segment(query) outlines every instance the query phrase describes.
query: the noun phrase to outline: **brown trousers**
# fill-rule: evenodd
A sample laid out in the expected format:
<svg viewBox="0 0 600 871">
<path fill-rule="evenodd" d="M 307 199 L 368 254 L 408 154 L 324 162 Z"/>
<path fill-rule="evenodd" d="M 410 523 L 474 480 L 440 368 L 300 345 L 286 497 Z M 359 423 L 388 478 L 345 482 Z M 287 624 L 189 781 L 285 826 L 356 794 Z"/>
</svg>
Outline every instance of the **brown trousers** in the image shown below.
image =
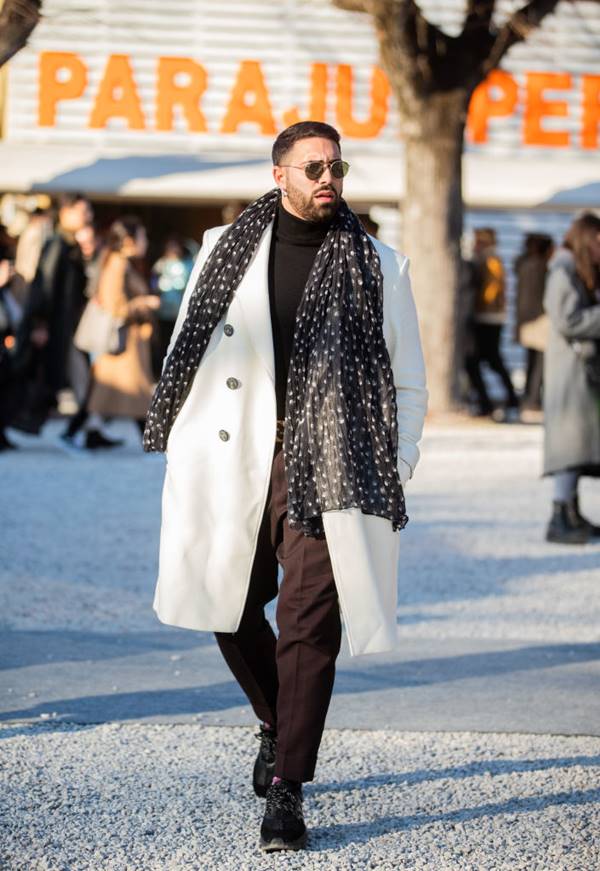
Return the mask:
<svg viewBox="0 0 600 871">
<path fill-rule="evenodd" d="M 287 486 L 282 451 L 278 450 L 273 461 L 270 492 L 260 530 L 245 609 L 237 633 L 216 633 L 217 641 L 227 663 L 260 720 L 275 725 L 278 733 L 275 774 L 283 778 L 303 782 L 313 780 L 317 756 L 334 682 L 335 662 L 341 644 L 341 625 L 337 593 L 325 538 L 309 538 L 290 528 L 287 519 Z M 275 636 L 264 614 L 264 606 L 278 595 L 278 562 L 283 567 L 283 576 L 276 613 L 279 638 Z"/>
</svg>

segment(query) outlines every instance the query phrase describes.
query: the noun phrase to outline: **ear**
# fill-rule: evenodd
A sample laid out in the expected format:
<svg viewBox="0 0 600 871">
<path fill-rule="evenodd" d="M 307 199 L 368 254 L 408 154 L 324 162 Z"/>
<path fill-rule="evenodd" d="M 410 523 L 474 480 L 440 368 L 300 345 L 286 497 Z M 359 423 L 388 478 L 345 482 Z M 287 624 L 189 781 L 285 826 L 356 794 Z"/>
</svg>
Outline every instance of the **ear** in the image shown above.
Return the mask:
<svg viewBox="0 0 600 871">
<path fill-rule="evenodd" d="M 277 186 L 283 191 L 285 191 L 286 185 L 286 176 L 284 168 L 277 166 L 273 166 L 273 177 Z"/>
</svg>

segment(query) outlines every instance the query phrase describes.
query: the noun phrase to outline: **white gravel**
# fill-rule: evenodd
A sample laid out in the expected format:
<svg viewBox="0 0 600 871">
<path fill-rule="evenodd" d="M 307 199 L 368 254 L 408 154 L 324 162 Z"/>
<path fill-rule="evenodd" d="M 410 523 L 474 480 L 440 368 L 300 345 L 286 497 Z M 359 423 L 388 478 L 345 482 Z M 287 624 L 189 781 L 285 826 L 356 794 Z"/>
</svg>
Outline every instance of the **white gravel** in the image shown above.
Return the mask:
<svg viewBox="0 0 600 871">
<path fill-rule="evenodd" d="M 311 837 L 307 853 L 264 856 L 256 848 L 262 805 L 248 786 L 256 743 L 249 728 L 137 723 L 73 726 L 51 721 L 0 727 L 0 868 L 17 871 L 263 871 L 270 868 L 411 871 L 600 871 L 600 737 L 539 735 L 326 730 L 315 783 L 306 788 L 306 808 Z M 401 635 L 406 639 L 472 639 L 571 644 L 600 641 L 600 544 L 576 548 L 550 546 L 542 539 L 550 505 L 550 483 L 539 479 L 542 433 L 538 427 L 500 426 L 427 427 L 420 467 L 406 490 L 411 523 L 403 534 L 399 590 Z M 0 572 L 0 620 L 6 629 L 95 632 L 146 631 L 157 627 L 151 608 L 157 557 L 162 459 L 142 455 L 137 435 L 131 426 L 117 423 L 113 429 L 129 438 L 125 449 L 102 455 L 66 456 L 55 446 L 60 424 L 52 421 L 41 440 L 13 434 L 23 450 L 0 456 L 2 553 Z M 583 510 L 600 523 L 600 485 L 585 481 L 582 492 Z"/>
<path fill-rule="evenodd" d="M 306 819 L 311 832 L 307 853 L 264 856 L 256 847 L 263 803 L 251 793 L 250 771 L 257 744 L 248 728 L 214 728 L 191 725 L 108 725 L 89 727 L 5 727 L 0 730 L 3 763 L 2 780 L 3 868 L 18 871 L 178 871 L 184 869 L 255 871 L 272 868 L 404 871 L 594 871 L 600 866 L 600 738 L 587 738 L 421 733 L 326 731 L 315 783 L 305 788 Z"/>
</svg>

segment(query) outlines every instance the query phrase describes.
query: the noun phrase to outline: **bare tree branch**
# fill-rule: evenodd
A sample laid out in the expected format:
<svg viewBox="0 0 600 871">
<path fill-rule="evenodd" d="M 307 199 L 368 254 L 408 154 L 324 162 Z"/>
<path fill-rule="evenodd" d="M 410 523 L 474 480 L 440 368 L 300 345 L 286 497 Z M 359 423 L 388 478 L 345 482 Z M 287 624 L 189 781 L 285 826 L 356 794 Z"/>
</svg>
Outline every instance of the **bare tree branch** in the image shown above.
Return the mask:
<svg viewBox="0 0 600 871">
<path fill-rule="evenodd" d="M 437 77 L 437 70 L 440 65 L 446 66 L 448 59 L 452 54 L 453 38 L 446 34 L 438 27 L 428 21 L 415 0 L 370 0 L 371 11 L 381 49 L 382 60 L 386 69 L 397 68 L 396 82 L 402 78 L 407 82 L 414 93 L 424 95 L 432 92 L 435 88 Z M 405 57 L 408 62 L 399 67 L 396 60 L 400 56 Z"/>
<path fill-rule="evenodd" d="M 483 72 L 484 76 L 498 65 L 511 46 L 526 39 L 533 30 L 537 28 L 548 14 L 552 13 L 558 4 L 560 0 L 532 0 L 513 14 L 499 31 L 491 50 L 483 65 Z"/>
<path fill-rule="evenodd" d="M 41 0 L 6 0 L 0 12 L 0 66 L 4 65 L 7 61 L 26 45 L 27 41 L 40 19 Z"/>
<path fill-rule="evenodd" d="M 332 0 L 332 5 L 342 10 L 354 12 L 370 12 L 370 0 Z"/>
<path fill-rule="evenodd" d="M 489 31 L 496 3 L 496 0 L 469 0 L 466 13 L 463 29 L 463 34 L 473 30 L 480 30 L 483 28 L 487 31 Z"/>
</svg>

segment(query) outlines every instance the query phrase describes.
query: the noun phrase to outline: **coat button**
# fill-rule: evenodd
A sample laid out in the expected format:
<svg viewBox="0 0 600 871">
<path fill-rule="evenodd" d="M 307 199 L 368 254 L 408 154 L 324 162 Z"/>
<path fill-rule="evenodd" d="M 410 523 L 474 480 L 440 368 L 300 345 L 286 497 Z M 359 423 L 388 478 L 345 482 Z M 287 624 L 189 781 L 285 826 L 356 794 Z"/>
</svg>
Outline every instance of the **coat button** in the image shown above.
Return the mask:
<svg viewBox="0 0 600 871">
<path fill-rule="evenodd" d="M 233 335 L 234 333 L 234 327 L 230 324 L 225 324 L 224 329 L 224 334 L 229 337 Z"/>
<path fill-rule="evenodd" d="M 220 439 L 224 442 L 227 442 L 230 438 L 230 437 L 229 433 L 225 430 L 221 430 L 219 431 L 219 435 Z"/>
<path fill-rule="evenodd" d="M 226 383 L 228 388 L 232 390 L 234 390 L 240 387 L 240 383 L 239 380 L 233 377 L 231 377 L 227 379 Z"/>
</svg>

